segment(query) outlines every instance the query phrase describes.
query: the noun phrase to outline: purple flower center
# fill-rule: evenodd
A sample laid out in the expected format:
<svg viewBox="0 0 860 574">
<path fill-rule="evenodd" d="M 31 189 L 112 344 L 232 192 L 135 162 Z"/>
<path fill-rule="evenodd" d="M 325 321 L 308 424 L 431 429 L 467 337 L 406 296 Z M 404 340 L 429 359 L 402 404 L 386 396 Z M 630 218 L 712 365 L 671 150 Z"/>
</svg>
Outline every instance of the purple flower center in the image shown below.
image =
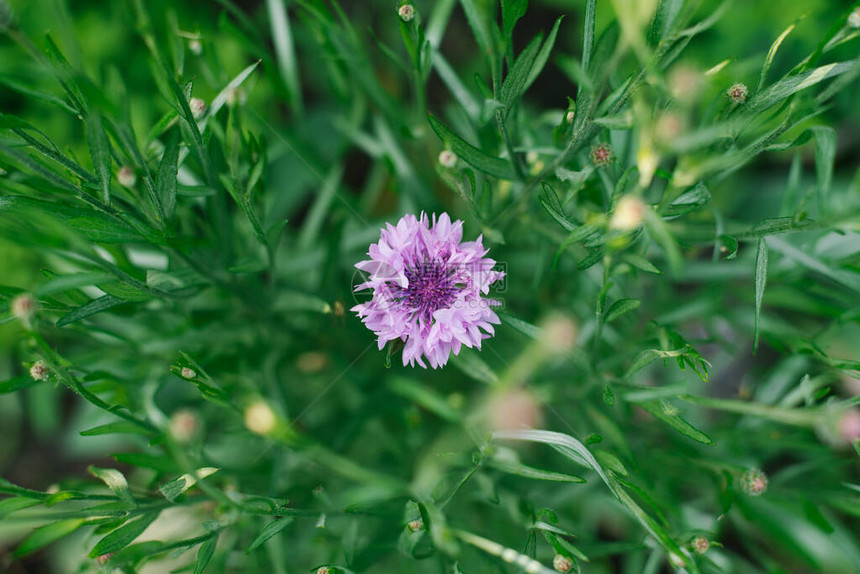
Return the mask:
<svg viewBox="0 0 860 574">
<path fill-rule="evenodd" d="M 408 308 L 418 313 L 420 317 L 429 322 L 435 311 L 450 307 L 456 299 L 459 292 L 465 288 L 463 278 L 458 276 L 456 267 L 447 266 L 441 263 L 425 259 L 405 269 L 404 272 L 409 284 L 398 293 L 398 299 Z"/>
</svg>

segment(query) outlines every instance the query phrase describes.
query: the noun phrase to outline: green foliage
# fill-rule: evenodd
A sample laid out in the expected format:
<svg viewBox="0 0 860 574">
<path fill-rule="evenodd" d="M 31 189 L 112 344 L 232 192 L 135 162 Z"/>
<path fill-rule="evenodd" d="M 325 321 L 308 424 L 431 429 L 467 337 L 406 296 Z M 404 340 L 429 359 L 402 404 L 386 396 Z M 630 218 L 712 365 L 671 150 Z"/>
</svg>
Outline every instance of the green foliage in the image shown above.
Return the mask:
<svg viewBox="0 0 860 574">
<path fill-rule="evenodd" d="M 105 7 L 0 0 L 0 350 L 0 473 L 0 568 L 35 569 L 42 559 L 55 571 L 314 572 L 552 572 L 553 559 L 570 559 L 574 572 L 850 572 L 860 570 L 860 416 L 857 383 L 860 371 L 860 176 L 851 154 L 856 137 L 857 39 L 845 7 L 822 0 L 793 0 L 781 5 L 712 1 L 416 0 L 414 19 L 398 18 L 400 3 L 309 0 L 201 4 L 130 0 Z M 480 234 L 507 274 L 495 337 L 460 353 L 441 372 L 402 367 L 397 345 L 382 349 L 353 313 L 355 268 L 384 223 L 421 210 L 464 219 L 466 241 Z M 752 467 L 768 475 L 763 494 L 741 478 Z M 17 298 L 32 292 L 39 308 L 25 314 Z M 691 545 L 698 536 L 711 540 L 705 555 Z M 727 91 L 741 81 L 748 91 L 734 100 Z M 453 163 L 438 162 L 442 149 L 457 154 Z"/>
</svg>

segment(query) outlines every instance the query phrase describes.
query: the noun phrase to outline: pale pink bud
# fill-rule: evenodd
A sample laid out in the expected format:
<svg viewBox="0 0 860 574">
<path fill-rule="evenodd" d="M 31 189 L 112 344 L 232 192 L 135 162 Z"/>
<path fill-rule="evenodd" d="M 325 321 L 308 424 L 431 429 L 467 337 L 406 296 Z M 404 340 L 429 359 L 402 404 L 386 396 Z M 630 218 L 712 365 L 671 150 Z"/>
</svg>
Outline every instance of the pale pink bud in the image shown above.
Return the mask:
<svg viewBox="0 0 860 574">
<path fill-rule="evenodd" d="M 398 14 L 401 19 L 405 22 L 410 22 L 414 17 L 414 7 L 410 4 L 403 4 L 398 10 Z"/>
<path fill-rule="evenodd" d="M 692 546 L 695 551 L 700 554 L 706 553 L 709 548 L 710 544 L 708 539 L 700 536 L 695 538 L 692 542 Z"/>
<path fill-rule="evenodd" d="M 556 554 L 553 559 L 553 566 L 556 571 L 563 573 L 567 573 L 571 571 L 573 567 L 573 563 L 571 558 L 560 554 Z"/>
<path fill-rule="evenodd" d="M 197 375 L 196 371 L 191 368 L 187 367 L 182 367 L 181 372 L 181 377 L 187 379 L 193 379 L 197 377 Z"/>
<path fill-rule="evenodd" d="M 457 164 L 458 158 L 456 154 L 449 150 L 444 150 L 439 154 L 438 159 L 439 163 L 444 167 L 449 169 L 454 168 Z"/>
<path fill-rule="evenodd" d="M 753 468 L 746 471 L 741 478 L 741 484 L 744 491 L 751 496 L 758 496 L 762 494 L 766 491 L 768 484 L 768 479 L 764 472 L 759 469 Z"/>
<path fill-rule="evenodd" d="M 614 158 L 612 150 L 607 144 L 599 144 L 593 148 L 591 154 L 592 162 L 599 167 L 609 164 Z"/>
<path fill-rule="evenodd" d="M 625 195 L 619 199 L 617 203 L 609 224 L 610 229 L 622 231 L 631 231 L 639 227 L 643 220 L 645 212 L 645 204 L 638 196 L 632 195 Z"/>
<path fill-rule="evenodd" d="M 197 98 L 191 98 L 189 101 L 189 106 L 193 115 L 194 119 L 198 119 L 202 118 L 206 110 L 206 103 L 203 99 Z"/>
<path fill-rule="evenodd" d="M 15 318 L 25 323 L 29 323 L 35 315 L 38 308 L 38 302 L 32 295 L 25 293 L 16 296 L 10 303 L 10 312 Z"/>
<path fill-rule="evenodd" d="M 134 171 L 131 167 L 127 166 L 122 166 L 117 173 L 117 180 L 123 187 L 130 188 L 134 187 L 136 183 L 136 176 Z"/>
<path fill-rule="evenodd" d="M 727 94 L 734 104 L 741 104 L 745 103 L 749 95 L 749 91 L 746 85 L 742 83 L 736 83 L 727 90 Z"/>
<path fill-rule="evenodd" d="M 50 372 L 47 366 L 44 361 L 38 360 L 30 367 L 29 372 L 32 379 L 36 381 L 43 381 L 47 380 Z"/>
</svg>

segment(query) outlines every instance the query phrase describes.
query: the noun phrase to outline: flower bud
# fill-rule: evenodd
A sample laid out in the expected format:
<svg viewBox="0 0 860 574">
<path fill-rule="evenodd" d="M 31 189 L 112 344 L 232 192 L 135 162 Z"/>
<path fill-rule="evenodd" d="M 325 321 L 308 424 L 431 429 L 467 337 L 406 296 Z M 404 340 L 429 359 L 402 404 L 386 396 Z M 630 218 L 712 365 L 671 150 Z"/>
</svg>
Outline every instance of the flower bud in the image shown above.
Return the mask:
<svg viewBox="0 0 860 574">
<path fill-rule="evenodd" d="M 599 167 L 607 165 L 614 159 L 614 155 L 610 147 L 605 144 L 599 144 L 592 149 L 591 158 L 594 165 Z"/>
<path fill-rule="evenodd" d="M 570 124 L 574 124 L 573 123 L 575 119 L 575 110 L 569 110 L 566 112 L 565 119 L 566 123 Z"/>
<path fill-rule="evenodd" d="M 30 293 L 23 293 L 13 298 L 10 304 L 10 311 L 13 317 L 28 325 L 34 317 L 38 309 L 38 302 Z"/>
<path fill-rule="evenodd" d="M 403 4 L 398 10 L 398 14 L 402 21 L 406 22 L 410 22 L 414 17 L 414 7 L 410 4 Z"/>
<path fill-rule="evenodd" d="M 625 195 L 620 198 L 617 203 L 609 224 L 610 229 L 621 231 L 631 231 L 639 227 L 643 221 L 645 209 L 645 204 L 638 196 L 632 195 Z"/>
<path fill-rule="evenodd" d="M 692 542 L 692 546 L 695 551 L 700 554 L 706 553 L 709 548 L 710 544 L 708 539 L 704 537 L 700 536 L 695 538 Z"/>
<path fill-rule="evenodd" d="M 569 352 L 577 342 L 578 332 L 576 324 L 569 318 L 560 314 L 556 314 L 546 319 L 542 325 L 542 341 L 545 347 L 556 354 L 563 354 Z"/>
<path fill-rule="evenodd" d="M 686 560 L 681 556 L 675 553 L 669 553 L 669 559 L 673 567 L 678 569 L 686 567 Z"/>
<path fill-rule="evenodd" d="M 860 7 L 853 10 L 849 16 L 847 21 L 849 26 L 855 29 L 860 28 Z"/>
<path fill-rule="evenodd" d="M 269 434 L 275 430 L 277 422 L 277 416 L 268 404 L 262 400 L 258 400 L 246 408 L 244 412 L 244 421 L 247 428 L 256 434 L 265 435 Z"/>
<path fill-rule="evenodd" d="M 135 173 L 131 167 L 127 166 L 122 166 L 117 173 L 117 180 L 123 187 L 130 188 L 134 187 L 136 183 L 136 177 Z"/>
<path fill-rule="evenodd" d="M 567 573 L 571 571 L 573 567 L 573 563 L 571 558 L 560 554 L 556 554 L 553 559 L 553 566 L 556 571 L 563 573 Z"/>
<path fill-rule="evenodd" d="M 457 164 L 458 160 L 458 156 L 449 150 L 444 150 L 439 154 L 438 159 L 439 163 L 444 167 L 449 169 L 454 168 Z"/>
<path fill-rule="evenodd" d="M 202 42 L 197 38 L 193 38 L 189 40 L 188 48 L 193 54 L 198 56 L 201 55 L 203 49 Z"/>
<path fill-rule="evenodd" d="M 701 89 L 703 76 L 699 71 L 692 67 L 685 65 L 680 65 L 671 71 L 668 78 L 669 90 L 673 98 L 683 103 L 688 104 L 695 102 Z"/>
<path fill-rule="evenodd" d="M 768 484 L 768 479 L 764 472 L 756 468 L 750 468 L 741 477 L 741 484 L 744 491 L 751 496 L 758 496 L 762 494 L 766 491 Z"/>
<path fill-rule="evenodd" d="M 36 381 L 46 381 L 50 373 L 49 369 L 43 360 L 38 360 L 30 367 L 29 372 L 32 379 Z"/>
<path fill-rule="evenodd" d="M 178 411 L 171 416 L 169 423 L 169 431 L 171 436 L 179 443 L 189 443 L 196 435 L 199 429 L 199 424 L 198 417 L 190 410 L 184 409 Z"/>
<path fill-rule="evenodd" d="M 328 567 L 324 566 L 321 567 L 316 570 L 316 574 L 328 574 L 330 573 L 330 569 Z"/>
<path fill-rule="evenodd" d="M 193 115 L 194 119 L 201 119 L 206 111 L 206 102 L 202 99 L 193 97 L 189 101 L 189 106 Z"/>
<path fill-rule="evenodd" d="M 182 378 L 187 379 L 193 379 L 197 377 L 196 371 L 188 367 L 182 367 L 180 374 Z"/>
<path fill-rule="evenodd" d="M 104 554 L 97 557 L 96 560 L 99 565 L 105 565 L 110 559 L 113 555 L 113 553 L 106 553 L 108 554 Z"/>
<path fill-rule="evenodd" d="M 749 95 L 749 91 L 746 85 L 742 83 L 736 83 L 727 90 L 727 94 L 733 103 L 737 104 L 741 104 L 745 103 Z"/>
<path fill-rule="evenodd" d="M 845 411 L 838 420 L 838 429 L 840 437 L 845 441 L 849 443 L 860 439 L 860 410 L 855 408 Z"/>
<path fill-rule="evenodd" d="M 424 522 L 420 519 L 410 521 L 407 525 L 408 530 L 414 533 L 424 528 Z"/>
<path fill-rule="evenodd" d="M 542 415 L 540 405 L 532 393 L 525 389 L 515 388 L 504 392 L 492 398 L 488 405 L 489 423 L 493 431 L 518 431 L 527 428 L 536 428 L 540 426 Z"/>
</svg>

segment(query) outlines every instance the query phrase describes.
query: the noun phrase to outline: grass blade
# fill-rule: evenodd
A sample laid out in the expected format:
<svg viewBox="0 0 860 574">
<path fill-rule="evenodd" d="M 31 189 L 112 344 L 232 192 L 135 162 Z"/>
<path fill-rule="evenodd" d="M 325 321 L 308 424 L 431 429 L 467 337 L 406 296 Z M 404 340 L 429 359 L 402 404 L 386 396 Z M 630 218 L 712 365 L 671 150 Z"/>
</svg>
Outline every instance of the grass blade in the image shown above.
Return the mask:
<svg viewBox="0 0 860 574">
<path fill-rule="evenodd" d="M 755 303 L 754 326 L 754 353 L 757 349 L 759 340 L 759 325 L 760 313 L 766 284 L 768 257 L 768 249 L 765 237 L 760 237 L 758 243 L 756 255 L 755 286 Z"/>
</svg>

